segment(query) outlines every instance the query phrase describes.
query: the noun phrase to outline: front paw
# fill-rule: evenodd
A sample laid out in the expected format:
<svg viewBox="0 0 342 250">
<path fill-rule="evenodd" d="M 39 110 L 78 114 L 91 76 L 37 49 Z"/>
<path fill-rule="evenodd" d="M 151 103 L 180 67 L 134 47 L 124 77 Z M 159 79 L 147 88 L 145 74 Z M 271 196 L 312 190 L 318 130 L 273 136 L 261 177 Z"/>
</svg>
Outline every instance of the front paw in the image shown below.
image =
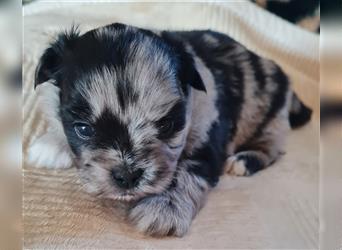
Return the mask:
<svg viewBox="0 0 342 250">
<path fill-rule="evenodd" d="M 128 216 L 130 221 L 136 226 L 139 231 L 152 236 L 176 236 L 180 237 L 185 235 L 189 228 L 193 217 L 193 209 L 191 205 L 181 201 L 174 200 L 167 196 L 158 195 L 145 198 L 138 202 L 129 212 Z"/>
</svg>

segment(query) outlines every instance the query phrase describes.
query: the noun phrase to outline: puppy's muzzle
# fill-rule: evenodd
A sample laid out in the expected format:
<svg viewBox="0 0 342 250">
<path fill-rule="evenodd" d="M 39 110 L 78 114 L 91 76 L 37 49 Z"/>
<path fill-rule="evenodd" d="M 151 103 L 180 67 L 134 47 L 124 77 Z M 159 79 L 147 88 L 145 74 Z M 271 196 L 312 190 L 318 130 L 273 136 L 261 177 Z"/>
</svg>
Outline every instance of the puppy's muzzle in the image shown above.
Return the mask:
<svg viewBox="0 0 342 250">
<path fill-rule="evenodd" d="M 130 189 L 136 187 L 139 183 L 144 172 L 145 171 L 141 169 L 130 171 L 131 172 L 127 171 L 114 170 L 114 168 L 111 172 L 111 175 L 112 179 L 117 186 L 123 189 Z"/>
</svg>

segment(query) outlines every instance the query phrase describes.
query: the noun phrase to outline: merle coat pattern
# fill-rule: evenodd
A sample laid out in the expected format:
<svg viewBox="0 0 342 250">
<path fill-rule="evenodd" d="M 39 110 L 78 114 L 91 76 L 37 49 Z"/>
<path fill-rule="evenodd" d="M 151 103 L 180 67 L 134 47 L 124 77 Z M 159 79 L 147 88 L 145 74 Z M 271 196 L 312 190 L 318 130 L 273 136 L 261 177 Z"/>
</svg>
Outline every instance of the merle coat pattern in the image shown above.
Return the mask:
<svg viewBox="0 0 342 250">
<path fill-rule="evenodd" d="M 126 218 L 142 232 L 158 236 L 170 235 L 183 236 L 188 230 L 192 220 L 202 206 L 209 190 L 215 186 L 223 173 L 246 176 L 253 174 L 270 165 L 282 155 L 285 136 L 290 126 L 296 127 L 308 122 L 311 112 L 290 89 L 288 78 L 274 62 L 256 55 L 226 35 L 209 30 L 184 32 L 152 31 L 116 23 L 80 34 L 76 29 L 60 34 L 43 53 L 36 71 L 35 85 L 42 110 L 49 124 L 48 131 L 30 146 L 29 161 L 33 164 L 45 167 L 63 168 L 75 165 L 87 191 L 101 198 L 117 200 L 126 204 Z"/>
</svg>

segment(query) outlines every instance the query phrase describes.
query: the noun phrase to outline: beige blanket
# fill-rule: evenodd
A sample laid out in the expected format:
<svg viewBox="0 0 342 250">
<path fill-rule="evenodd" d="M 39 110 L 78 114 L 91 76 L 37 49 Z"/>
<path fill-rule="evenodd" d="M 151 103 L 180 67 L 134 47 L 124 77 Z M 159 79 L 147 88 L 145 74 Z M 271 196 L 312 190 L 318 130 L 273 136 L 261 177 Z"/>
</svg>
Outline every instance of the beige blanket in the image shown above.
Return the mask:
<svg viewBox="0 0 342 250">
<path fill-rule="evenodd" d="M 39 55 L 56 32 L 78 22 L 83 30 L 114 22 L 122 22 L 140 26 L 164 29 L 196 29 L 209 28 L 226 33 L 257 53 L 277 61 L 291 77 L 294 89 L 305 102 L 315 110 L 315 118 L 306 127 L 290 133 L 286 155 L 272 167 L 250 178 L 224 176 L 218 185 L 210 194 L 206 205 L 196 218 L 188 234 L 182 238 L 171 238 L 155 239 L 141 235 L 128 225 L 113 211 L 88 195 L 81 189 L 74 168 L 65 170 L 53 170 L 41 169 L 24 164 L 24 248 L 79 248 L 113 249 L 152 248 L 156 249 L 177 248 L 207 249 L 216 248 L 271 248 L 308 249 L 318 248 L 318 180 L 319 176 L 318 161 L 318 127 L 319 87 L 318 36 L 290 24 L 248 2 L 210 3 L 106 3 L 100 4 L 58 3 L 39 1 L 24 8 L 24 138 L 23 145 L 24 157 L 29 146 L 39 134 L 44 133 L 45 127 L 44 119 L 36 109 L 36 99 L 33 89 L 33 79 L 34 71 Z"/>
</svg>

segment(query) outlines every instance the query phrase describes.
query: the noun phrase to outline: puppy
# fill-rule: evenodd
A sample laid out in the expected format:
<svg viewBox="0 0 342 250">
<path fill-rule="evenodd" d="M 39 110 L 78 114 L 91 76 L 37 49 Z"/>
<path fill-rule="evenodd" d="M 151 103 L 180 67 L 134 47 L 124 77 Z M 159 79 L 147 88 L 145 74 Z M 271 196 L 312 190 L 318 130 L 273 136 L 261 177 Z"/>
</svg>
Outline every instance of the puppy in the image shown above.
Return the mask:
<svg viewBox="0 0 342 250">
<path fill-rule="evenodd" d="M 310 118 L 311 112 L 290 89 L 288 79 L 281 69 L 272 61 L 259 57 L 226 35 L 209 30 L 185 32 L 151 31 L 117 23 L 86 32 L 83 36 L 75 29 L 59 35 L 42 56 L 36 70 L 35 83 L 40 101 L 40 106 L 49 124 L 49 130 L 31 146 L 29 152 L 29 162 L 36 165 L 61 168 L 75 165 L 87 191 L 106 199 L 113 199 L 127 204 L 126 217 L 139 230 L 150 235 L 163 236 L 168 235 L 183 236 L 188 230 L 192 220 L 202 206 L 209 190 L 216 185 L 221 174 L 227 172 L 233 175 L 245 176 L 254 174 L 275 162 L 283 152 L 284 138 L 290 126 L 295 127 L 305 124 Z"/>
</svg>

